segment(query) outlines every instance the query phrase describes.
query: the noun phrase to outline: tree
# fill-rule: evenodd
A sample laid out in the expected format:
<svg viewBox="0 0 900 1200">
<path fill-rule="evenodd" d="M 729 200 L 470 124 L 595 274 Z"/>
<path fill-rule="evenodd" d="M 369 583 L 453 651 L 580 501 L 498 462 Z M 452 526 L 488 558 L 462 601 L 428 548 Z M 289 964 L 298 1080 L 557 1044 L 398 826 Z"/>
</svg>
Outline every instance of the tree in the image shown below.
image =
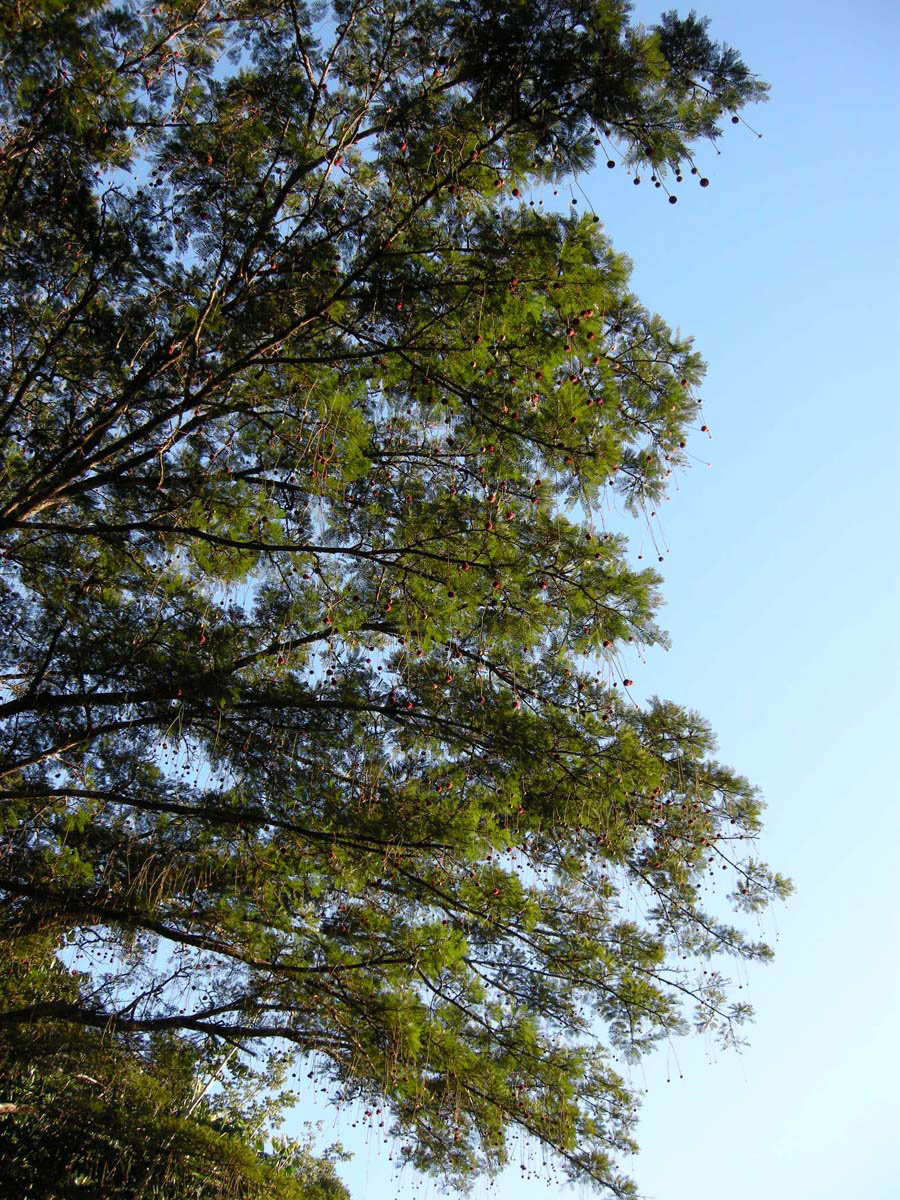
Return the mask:
<svg viewBox="0 0 900 1200">
<path fill-rule="evenodd" d="M 0 1029 L 0 1073 L 4 1099 L 0 1109 L 0 1151 L 6 1194 L 26 1198 L 87 1197 L 98 1200 L 350 1200 L 332 1165 L 336 1148 L 323 1158 L 313 1158 L 308 1145 L 280 1137 L 267 1150 L 262 1132 L 288 1098 L 273 1091 L 285 1064 L 268 1055 L 264 1070 L 252 1070 L 237 1057 L 237 1046 L 220 1053 L 210 1044 L 201 1048 L 170 1032 L 144 1039 L 113 1037 L 66 1023 L 39 1022 Z M 38 936 L 1 946 L 3 972 L 0 987 L 4 1011 L 40 999 L 78 998 L 78 975 L 58 961 L 52 940 Z"/>
<path fill-rule="evenodd" d="M 708 725 L 671 702 L 633 703 L 624 653 L 663 639 L 654 621 L 660 578 L 628 561 L 626 539 L 607 523 L 613 497 L 640 513 L 659 500 L 697 419 L 701 358 L 628 290 L 628 267 L 591 216 L 545 211 L 540 189 L 590 168 L 598 154 L 668 194 L 699 176 L 692 148 L 766 89 L 694 14 L 643 29 L 616 0 L 503 3 L 359 0 L 314 8 L 292 0 L 176 0 L 154 4 L 35 0 L 3 10 L 2 25 L 3 384 L 2 566 L 3 660 L 1 931 L 8 944 L 48 937 L 79 982 L 5 1007 L 6 1029 L 71 1028 L 84 1047 L 101 1036 L 135 1053 L 162 1035 L 194 1049 L 272 1044 L 309 1061 L 336 1101 L 381 1107 L 408 1160 L 458 1181 L 503 1162 L 509 1130 L 523 1129 L 561 1157 L 570 1173 L 623 1195 L 632 1188 L 615 1164 L 630 1149 L 635 1100 L 614 1065 L 695 1022 L 732 1038 L 748 1007 L 731 1001 L 715 956 L 769 957 L 702 896 L 714 868 L 727 868 L 737 909 L 759 910 L 789 885 L 752 856 L 762 805 L 748 782 L 716 762 Z"/>
</svg>

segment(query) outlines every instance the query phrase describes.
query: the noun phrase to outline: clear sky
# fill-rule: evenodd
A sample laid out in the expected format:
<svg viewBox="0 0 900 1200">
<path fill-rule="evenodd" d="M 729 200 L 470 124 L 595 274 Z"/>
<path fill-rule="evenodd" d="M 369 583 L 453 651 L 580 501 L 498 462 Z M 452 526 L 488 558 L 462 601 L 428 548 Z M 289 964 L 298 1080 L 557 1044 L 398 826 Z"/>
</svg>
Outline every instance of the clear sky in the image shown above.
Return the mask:
<svg viewBox="0 0 900 1200">
<path fill-rule="evenodd" d="M 662 514 L 666 544 L 663 620 L 674 646 L 633 667 L 638 694 L 657 693 L 703 712 L 719 735 L 720 757 L 759 784 L 769 804 L 761 856 L 796 882 L 795 895 L 762 923 L 778 954 L 773 964 L 751 970 L 743 985 L 758 1014 L 745 1052 L 719 1052 L 699 1039 L 683 1039 L 633 1073 L 634 1084 L 648 1088 L 637 1136 L 643 1150 L 630 1166 L 643 1194 L 656 1200 L 896 1200 L 900 990 L 900 795 L 900 584 L 897 489 L 900 478 L 900 86 L 900 8 L 894 0 L 695 0 L 717 38 L 737 46 L 752 69 L 772 84 L 771 102 L 746 114 L 762 140 L 740 125 L 697 160 L 712 185 L 703 191 L 688 176 L 673 207 L 662 194 L 603 168 L 582 184 L 613 239 L 635 261 L 634 288 L 644 303 L 695 338 L 709 364 L 703 415 L 714 437 L 696 434 L 689 448 L 712 463 L 683 474 Z M 340 1138 L 357 1156 L 343 1172 L 355 1200 L 438 1197 L 438 1186 L 395 1175 L 379 1142 L 354 1143 L 350 1119 L 323 1112 L 326 1139 Z M 473 1194 L 498 1200 L 549 1200 L 561 1187 L 544 1181 L 538 1154 L 530 1154 L 536 1177 L 522 1181 L 518 1167 Z M 636 13 L 649 22 L 661 11 L 641 1 Z"/>
</svg>

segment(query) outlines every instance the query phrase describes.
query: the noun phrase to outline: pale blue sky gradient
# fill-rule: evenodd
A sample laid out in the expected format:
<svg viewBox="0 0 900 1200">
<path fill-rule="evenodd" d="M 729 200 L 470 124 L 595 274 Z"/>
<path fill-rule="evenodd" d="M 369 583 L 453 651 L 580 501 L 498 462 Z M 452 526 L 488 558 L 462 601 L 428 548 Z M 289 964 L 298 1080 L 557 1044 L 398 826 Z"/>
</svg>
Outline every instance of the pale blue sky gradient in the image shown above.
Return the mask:
<svg viewBox="0 0 900 1200">
<path fill-rule="evenodd" d="M 900 1193 L 897 1163 L 900 988 L 900 825 L 897 781 L 900 756 L 900 591 L 897 485 L 900 469 L 900 342 L 898 219 L 900 215 L 900 6 L 884 0 L 847 4 L 806 0 L 697 1 L 715 36 L 736 46 L 754 71 L 772 84 L 771 101 L 746 114 L 762 140 L 742 126 L 727 129 L 721 156 L 702 150 L 697 162 L 712 184 L 703 191 L 687 177 L 674 207 L 649 186 L 634 187 L 622 171 L 602 168 L 582 184 L 618 248 L 633 257 L 636 294 L 670 323 L 693 335 L 709 366 L 702 414 L 714 437 L 696 434 L 688 449 L 712 462 L 683 474 L 661 514 L 667 544 L 663 620 L 674 646 L 631 668 L 639 696 L 656 693 L 700 710 L 718 732 L 721 758 L 760 785 L 769 805 L 761 855 L 795 880 L 796 894 L 762 923 L 778 954 L 773 964 L 749 971 L 744 990 L 758 1012 L 746 1052 L 718 1052 L 699 1039 L 682 1039 L 631 1075 L 647 1091 L 638 1137 L 643 1150 L 630 1167 L 644 1195 L 659 1200 L 894 1200 Z M 327 1141 L 339 1136 L 357 1157 L 343 1172 L 355 1200 L 439 1196 L 437 1184 L 396 1176 L 378 1139 L 354 1144 L 349 1117 L 322 1111 Z M 538 1178 L 521 1181 L 518 1167 L 473 1194 L 503 1200 L 548 1200 L 562 1189 L 545 1181 L 533 1152 Z M 660 10 L 641 3 L 637 15 L 652 21 Z"/>
</svg>

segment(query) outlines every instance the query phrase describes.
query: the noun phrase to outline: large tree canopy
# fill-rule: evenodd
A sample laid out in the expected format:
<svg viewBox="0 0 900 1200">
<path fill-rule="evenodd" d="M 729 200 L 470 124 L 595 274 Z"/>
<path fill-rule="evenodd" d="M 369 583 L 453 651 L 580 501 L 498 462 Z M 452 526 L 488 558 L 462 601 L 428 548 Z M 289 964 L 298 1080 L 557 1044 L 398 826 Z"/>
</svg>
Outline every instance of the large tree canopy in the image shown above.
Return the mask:
<svg viewBox="0 0 900 1200">
<path fill-rule="evenodd" d="M 591 215 L 549 212 L 541 195 L 602 159 L 675 201 L 679 185 L 702 184 L 693 148 L 766 90 L 693 14 L 644 29 L 617 0 L 360 1 L 311 6 L 295 0 L 21 0 L 0 12 L 0 203 L 2 207 L 0 595 L 2 622 L 0 937 L 13 946 L 49 937 L 67 967 L 5 1005 L 0 1024 L 145 1054 L 174 1034 L 194 1049 L 290 1045 L 338 1102 L 382 1106 L 410 1161 L 459 1181 L 504 1162 L 508 1133 L 519 1128 L 559 1154 L 572 1175 L 626 1193 L 616 1160 L 630 1148 L 635 1101 L 614 1063 L 696 1023 L 730 1036 L 748 1009 L 730 997 L 718 955 L 765 959 L 770 951 L 720 915 L 712 881 L 725 868 L 734 907 L 757 911 L 788 887 L 753 856 L 761 803 L 749 783 L 715 761 L 707 724 L 670 702 L 634 703 L 624 674 L 633 652 L 656 641 L 657 575 L 633 563 L 609 512 L 616 496 L 639 514 L 656 505 L 698 419 L 699 355 L 628 290 L 628 267 Z"/>
</svg>

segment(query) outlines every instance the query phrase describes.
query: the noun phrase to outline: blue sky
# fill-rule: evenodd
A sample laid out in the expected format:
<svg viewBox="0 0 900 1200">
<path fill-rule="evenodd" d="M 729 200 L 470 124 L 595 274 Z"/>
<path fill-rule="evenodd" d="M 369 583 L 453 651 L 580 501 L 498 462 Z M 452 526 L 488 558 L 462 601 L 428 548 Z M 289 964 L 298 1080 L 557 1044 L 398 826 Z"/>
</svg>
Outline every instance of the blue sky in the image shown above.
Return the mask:
<svg viewBox="0 0 900 1200">
<path fill-rule="evenodd" d="M 900 588 L 897 487 L 900 470 L 900 241 L 900 93 L 897 54 L 900 8 L 887 0 L 863 0 L 852 6 L 819 0 L 697 3 L 716 37 L 736 46 L 754 71 L 772 84 L 771 101 L 746 114 L 763 139 L 739 125 L 697 160 L 712 185 L 703 191 L 688 177 L 672 207 L 659 190 L 632 186 L 622 171 L 599 171 L 582 184 L 616 245 L 633 257 L 636 294 L 671 323 L 694 335 L 709 365 L 702 415 L 714 436 L 696 435 L 689 448 L 712 463 L 683 474 L 661 514 L 667 545 L 662 621 L 672 635 L 673 647 L 633 666 L 638 694 L 657 693 L 700 710 L 718 732 L 721 758 L 754 780 L 769 803 L 762 855 L 796 882 L 795 896 L 762 922 L 778 953 L 773 964 L 750 971 L 743 988 L 758 1013 L 745 1052 L 719 1052 L 699 1039 L 683 1039 L 633 1073 L 634 1085 L 647 1088 L 632 1170 L 644 1195 L 660 1200 L 848 1199 L 887 1200 L 896 1196 L 895 1150 L 900 992 L 900 827 L 897 783 L 900 748 Z M 355 1200 L 439 1196 L 437 1184 L 396 1177 L 376 1141 L 354 1144 L 349 1122 L 324 1113 L 326 1139 L 340 1137 L 357 1158 L 343 1171 Z M 547 1200 L 561 1189 L 543 1180 L 537 1153 L 530 1154 L 538 1178 L 521 1181 L 518 1167 L 473 1195 L 501 1200 Z M 660 11 L 641 3 L 636 12 L 650 22 Z"/>
</svg>

